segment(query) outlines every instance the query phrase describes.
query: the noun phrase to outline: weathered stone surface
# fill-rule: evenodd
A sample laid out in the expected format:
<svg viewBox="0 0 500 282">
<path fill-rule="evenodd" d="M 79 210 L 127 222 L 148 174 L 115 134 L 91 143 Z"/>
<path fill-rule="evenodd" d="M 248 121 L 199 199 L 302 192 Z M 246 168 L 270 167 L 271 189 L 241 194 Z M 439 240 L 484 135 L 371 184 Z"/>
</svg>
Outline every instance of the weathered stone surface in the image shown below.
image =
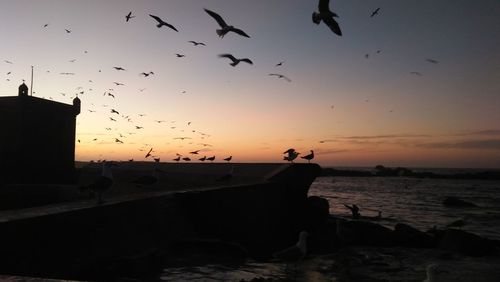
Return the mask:
<svg viewBox="0 0 500 282">
<path fill-rule="evenodd" d="M 385 246 L 394 245 L 393 234 L 391 229 L 375 223 L 363 221 L 350 221 L 339 219 L 337 222 L 337 235 L 342 242 L 347 244 L 354 245 L 362 245 Z"/>
<path fill-rule="evenodd" d="M 439 248 L 443 250 L 459 252 L 460 253 L 471 256 L 483 256 L 495 254 L 497 247 L 493 241 L 486 239 L 474 234 L 465 231 L 454 229 L 448 229 L 443 233 L 438 245 Z"/>
<path fill-rule="evenodd" d="M 411 226 L 403 223 L 399 223 L 395 225 L 395 229 L 393 233 L 394 237 L 395 243 L 399 245 L 409 247 L 430 248 L 435 246 L 435 242 L 434 237 Z"/>
<path fill-rule="evenodd" d="M 455 197 L 447 197 L 443 202 L 442 204 L 445 206 L 450 207 L 477 207 L 477 205 L 473 203 L 465 201 Z"/>
</svg>

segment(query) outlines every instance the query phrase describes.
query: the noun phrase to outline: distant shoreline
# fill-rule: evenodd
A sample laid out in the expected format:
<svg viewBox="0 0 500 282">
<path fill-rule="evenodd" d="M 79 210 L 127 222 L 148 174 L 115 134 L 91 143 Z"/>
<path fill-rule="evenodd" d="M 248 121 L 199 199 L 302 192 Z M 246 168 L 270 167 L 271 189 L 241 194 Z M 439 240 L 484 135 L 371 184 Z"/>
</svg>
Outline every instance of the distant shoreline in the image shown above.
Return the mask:
<svg viewBox="0 0 500 282">
<path fill-rule="evenodd" d="M 335 176 L 358 177 L 402 177 L 419 178 L 442 179 L 471 179 L 494 180 L 500 180 L 500 169 L 447 169 L 443 168 L 433 169 L 412 169 L 401 167 L 390 168 L 378 165 L 373 168 L 341 168 L 343 169 L 335 168 L 323 168 L 322 171 L 321 176 Z"/>
</svg>

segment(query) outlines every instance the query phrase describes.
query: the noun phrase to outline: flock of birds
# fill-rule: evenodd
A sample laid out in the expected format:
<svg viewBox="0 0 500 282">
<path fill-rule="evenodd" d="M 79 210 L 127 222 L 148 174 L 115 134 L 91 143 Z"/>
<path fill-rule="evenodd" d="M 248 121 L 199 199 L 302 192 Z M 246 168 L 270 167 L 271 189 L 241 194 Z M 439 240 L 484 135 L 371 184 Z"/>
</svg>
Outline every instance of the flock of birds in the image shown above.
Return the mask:
<svg viewBox="0 0 500 282">
<path fill-rule="evenodd" d="M 108 104 L 103 104 L 102 108 L 108 108 L 109 113 L 108 120 L 112 125 L 104 127 L 111 134 L 116 134 L 112 142 L 118 144 L 125 144 L 127 137 L 136 134 L 140 134 L 144 127 L 141 123 L 135 123 L 135 119 L 143 119 L 144 114 L 138 114 L 136 118 L 133 114 L 124 114 L 116 108 L 110 108 Z M 322 21 L 335 35 L 342 36 L 342 32 L 339 24 L 335 19 L 340 17 L 330 9 L 330 0 L 319 0 L 318 5 L 318 9 L 312 13 L 312 23 L 319 25 Z M 232 33 L 250 39 L 250 35 L 241 28 L 228 24 L 220 14 L 208 9 L 204 9 L 207 15 L 213 19 L 217 24 L 216 33 L 220 38 L 224 38 L 227 34 Z M 178 129 L 183 136 L 174 137 L 173 139 L 183 141 L 196 138 L 192 135 L 197 133 L 201 141 L 195 145 L 202 147 L 204 151 L 210 151 L 211 144 L 207 143 L 204 139 L 209 138 L 210 135 L 198 130 L 185 127 L 181 129 L 175 121 L 171 121 L 170 128 L 173 130 Z M 229 65 L 235 67 L 241 63 L 253 65 L 253 61 L 249 58 L 237 58 L 233 54 L 223 53 L 218 55 L 219 58 L 229 60 Z M 149 14 L 149 18 L 153 19 L 157 28 L 166 28 L 176 32 L 180 32 L 178 28 L 157 15 Z M 114 124 L 119 124 L 122 120 L 132 125 L 132 130 L 125 132 L 113 132 L 118 130 Z M 299 153 L 294 150 L 289 152 L 287 150 L 284 160 L 292 162 L 298 157 Z M 194 154 L 183 155 L 178 153 L 173 161 L 191 161 Z M 103 96 L 114 100 L 117 96 L 114 88 L 109 88 L 104 91 Z M 268 76 L 283 80 L 289 82 L 293 82 L 290 78 L 283 74 L 279 73 L 269 73 Z M 86 141 L 90 143 L 101 142 L 110 142 L 108 141 L 95 137 L 89 140 L 77 139 L 78 144 Z M 139 76 L 146 78 L 156 75 L 154 71 L 147 70 L 139 73 Z M 125 22 L 131 22 L 137 17 L 130 11 L 125 17 Z M 300 157 L 310 162 L 314 157 L 314 153 L 312 149 L 310 154 Z M 216 156 L 206 157 L 197 158 L 198 161 L 214 161 Z M 187 41 L 194 46 L 206 46 L 205 42 L 191 41 Z M 113 66 L 113 69 L 118 72 L 124 72 L 128 70 L 121 66 Z M 76 96 L 86 94 L 86 90 L 78 86 Z M 373 18 L 379 14 L 381 8 L 376 8 L 369 16 Z M 151 144 L 145 143 L 138 151 L 146 151 Z M 122 82 L 114 81 L 113 83 L 115 87 L 121 87 L 126 85 Z M 434 59 L 426 59 L 427 63 L 438 64 L 439 62 Z M 90 113 L 95 113 L 99 111 L 95 108 L 91 108 L 86 110 Z M 148 153 L 145 158 L 152 157 L 159 160 L 159 155 L 151 155 Z M 75 73 L 69 72 L 61 72 L 60 75 L 75 75 Z M 422 76 L 421 72 L 414 71 L 410 73 L 417 76 Z M 180 59 L 186 56 L 183 54 L 178 53 L 174 55 Z M 279 68 L 286 62 L 282 61 L 274 65 Z M 68 28 L 64 28 L 67 34 L 71 34 L 72 30 Z M 166 122 L 163 120 L 153 120 L 158 124 Z M 50 24 L 44 24 L 42 28 L 47 28 Z M 5 60 L 5 63 L 12 64 L 12 61 Z M 185 132 L 189 132 L 191 136 L 186 136 Z M 68 94 L 60 92 L 63 97 Z M 77 59 L 73 59 L 68 62 L 75 62 Z M 328 140 L 323 140 L 318 143 L 324 143 Z M 381 50 L 376 50 L 377 54 L 381 53 Z M 193 145 L 193 141 L 189 141 L 189 145 Z M 369 59 L 369 53 L 364 56 Z M 144 88 L 138 90 L 141 92 L 145 90 Z M 231 158 L 222 160 L 230 161 L 232 157 Z M 185 94 L 185 89 L 180 93 Z M 87 91 L 92 91 L 91 87 Z M 93 102 L 91 106 L 96 106 Z M 188 126 L 192 122 L 187 122 Z M 11 74 L 10 70 L 7 75 Z"/>
</svg>

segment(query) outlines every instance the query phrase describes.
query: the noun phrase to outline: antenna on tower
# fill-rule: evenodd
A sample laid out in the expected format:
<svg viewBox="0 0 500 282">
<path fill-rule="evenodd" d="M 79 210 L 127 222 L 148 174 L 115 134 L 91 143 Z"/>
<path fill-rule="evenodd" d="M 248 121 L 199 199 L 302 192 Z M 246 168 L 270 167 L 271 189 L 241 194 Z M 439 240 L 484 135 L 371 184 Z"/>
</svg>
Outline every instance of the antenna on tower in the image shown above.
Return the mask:
<svg viewBox="0 0 500 282">
<path fill-rule="evenodd" d="M 33 68 L 35 67 L 31 66 L 31 79 L 30 92 L 30 96 L 32 96 L 33 90 Z"/>
</svg>

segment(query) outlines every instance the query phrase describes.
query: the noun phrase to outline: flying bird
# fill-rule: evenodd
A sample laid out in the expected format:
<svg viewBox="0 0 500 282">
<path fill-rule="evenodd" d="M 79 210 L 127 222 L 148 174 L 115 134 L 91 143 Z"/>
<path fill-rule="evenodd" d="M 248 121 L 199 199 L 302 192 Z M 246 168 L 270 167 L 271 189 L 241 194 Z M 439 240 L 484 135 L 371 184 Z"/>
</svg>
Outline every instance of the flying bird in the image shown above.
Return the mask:
<svg viewBox="0 0 500 282">
<path fill-rule="evenodd" d="M 190 41 L 187 42 L 194 44 L 192 45 L 196 46 L 201 45 L 203 46 L 206 46 L 206 44 L 202 42 Z"/>
<path fill-rule="evenodd" d="M 115 67 L 117 66 L 113 67 L 115 69 L 119 71 L 125 71 L 125 69 L 121 67 Z"/>
<path fill-rule="evenodd" d="M 221 58 L 227 58 L 231 60 L 233 62 L 229 64 L 234 67 L 240 63 L 241 62 L 245 62 L 253 65 L 253 63 L 250 59 L 246 58 L 240 59 L 235 58 L 233 55 L 229 54 L 221 54 L 217 56 Z"/>
<path fill-rule="evenodd" d="M 48 24 L 44 24 L 43 27 L 44 28 L 48 27 L 49 24 L 47 23 Z"/>
<path fill-rule="evenodd" d="M 117 121 L 111 117 L 108 118 L 112 121 L 116 121 L 115 122 Z"/>
<path fill-rule="evenodd" d="M 119 115 L 119 112 L 114 109 L 110 109 L 112 110 L 109 112 L 114 113 L 115 113 Z"/>
<path fill-rule="evenodd" d="M 336 35 L 342 36 L 342 33 L 338 24 L 335 20 L 334 17 L 338 17 L 338 15 L 331 11 L 330 12 L 329 5 L 329 0 L 319 0 L 318 8 L 318 12 L 313 12 L 312 16 L 312 20 L 315 24 L 319 25 L 322 20 Z"/>
<path fill-rule="evenodd" d="M 132 11 L 130 12 L 125 16 L 126 20 L 127 23 L 131 18 L 135 18 L 136 17 L 132 15 Z"/>
<path fill-rule="evenodd" d="M 274 73 L 270 73 L 272 74 L 269 74 L 269 76 L 277 76 L 278 78 L 282 78 L 289 82 L 292 82 L 290 81 L 292 80 L 287 77 L 281 74 Z"/>
<path fill-rule="evenodd" d="M 145 158 L 149 158 L 147 157 L 151 156 L 151 154 L 153 150 L 153 148 L 150 148 L 150 149 L 146 155 L 145 154 Z"/>
<path fill-rule="evenodd" d="M 119 143 L 122 144 L 125 143 L 117 138 L 115 138 L 115 143 Z"/>
<path fill-rule="evenodd" d="M 432 59 L 426 59 L 426 61 L 430 63 L 436 64 L 440 63 L 436 60 Z"/>
<path fill-rule="evenodd" d="M 282 64 L 285 62 L 283 61 L 280 62 L 274 66 L 278 67 L 283 65 Z"/>
<path fill-rule="evenodd" d="M 197 153 L 201 150 L 195 150 L 197 151 L 188 152 L 191 154 L 199 154 Z"/>
<path fill-rule="evenodd" d="M 314 151 L 312 150 L 310 150 L 311 153 L 307 155 L 300 157 L 303 159 L 307 160 L 309 164 L 311 160 L 314 159 Z"/>
<path fill-rule="evenodd" d="M 216 30 L 217 35 L 222 38 L 229 32 L 234 32 L 242 36 L 250 38 L 251 37 L 242 30 L 234 27 L 235 26 L 230 26 L 226 24 L 226 23 L 221 16 L 214 12 L 210 10 L 206 9 L 203 9 L 213 18 L 214 18 L 221 28 Z"/>
<path fill-rule="evenodd" d="M 67 29 L 65 29 L 66 33 L 68 33 L 68 34 L 72 32 L 71 30 Z"/>
<path fill-rule="evenodd" d="M 156 26 L 159 28 L 163 27 L 161 26 L 166 26 L 176 31 L 177 32 L 179 31 L 172 25 L 164 21 L 160 18 L 158 16 L 152 15 L 150 13 L 150 17 L 151 17 L 157 21 L 159 23 Z"/>
<path fill-rule="evenodd" d="M 124 86 L 125 84 L 118 82 L 114 82 L 115 85 L 120 86 Z"/>
<path fill-rule="evenodd" d="M 176 53 L 176 55 L 175 53 L 176 57 L 181 58 L 186 56 L 183 54 Z"/>
<path fill-rule="evenodd" d="M 373 16 L 378 15 L 378 13 L 380 9 L 381 8 L 378 8 L 376 9 L 372 12 L 370 17 L 375 17 Z"/>
<path fill-rule="evenodd" d="M 143 72 L 139 75 L 143 75 L 144 77 L 148 77 L 150 75 L 154 75 L 154 72 L 150 71 L 149 73 Z"/>
<path fill-rule="evenodd" d="M 422 76 L 422 73 L 414 71 L 412 72 L 409 73 L 411 74 L 419 76 Z"/>
<path fill-rule="evenodd" d="M 290 161 L 288 162 L 293 162 L 293 160 L 297 158 L 297 156 L 301 153 L 296 152 L 294 149 L 290 149 L 286 151 L 285 150 L 284 154 L 288 154 L 288 156 L 286 156 L 285 155 L 284 160 Z"/>
<path fill-rule="evenodd" d="M 135 126 L 136 129 L 143 129 L 143 127 L 141 126 Z"/>
</svg>

